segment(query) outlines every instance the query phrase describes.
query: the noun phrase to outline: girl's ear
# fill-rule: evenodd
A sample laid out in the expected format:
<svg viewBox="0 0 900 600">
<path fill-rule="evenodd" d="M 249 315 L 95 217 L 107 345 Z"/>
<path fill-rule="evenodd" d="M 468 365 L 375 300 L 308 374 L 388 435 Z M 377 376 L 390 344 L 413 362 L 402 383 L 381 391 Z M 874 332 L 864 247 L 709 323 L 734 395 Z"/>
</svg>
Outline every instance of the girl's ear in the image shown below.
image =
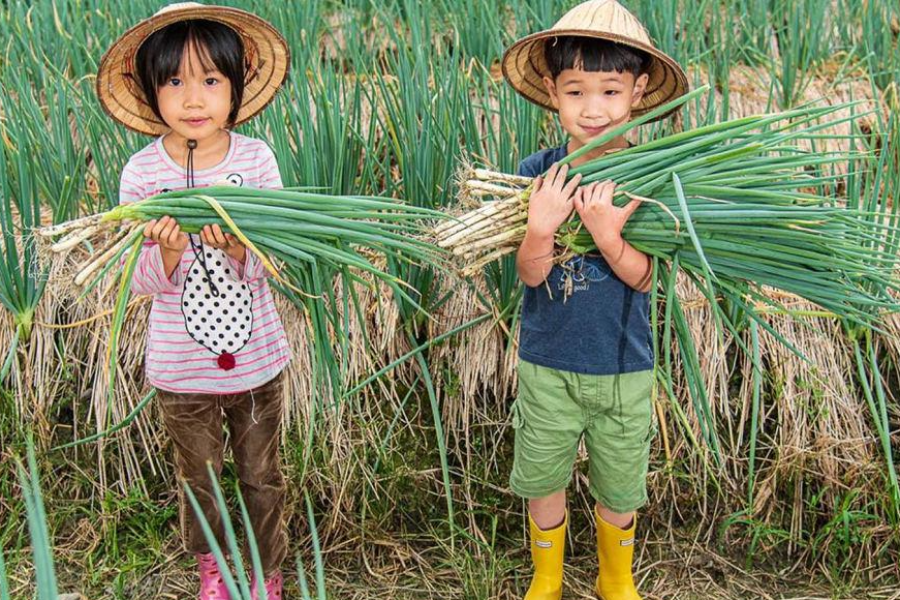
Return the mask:
<svg viewBox="0 0 900 600">
<path fill-rule="evenodd" d="M 632 108 L 636 108 L 638 106 L 642 99 L 649 81 L 649 75 L 646 73 L 642 73 L 635 81 L 633 90 L 632 105 L 631 103 Z"/>
<path fill-rule="evenodd" d="M 542 79 L 544 85 L 550 97 L 553 107 L 558 110 L 559 108 L 559 101 L 557 88 L 554 80 L 550 77 L 544 76 Z"/>
</svg>

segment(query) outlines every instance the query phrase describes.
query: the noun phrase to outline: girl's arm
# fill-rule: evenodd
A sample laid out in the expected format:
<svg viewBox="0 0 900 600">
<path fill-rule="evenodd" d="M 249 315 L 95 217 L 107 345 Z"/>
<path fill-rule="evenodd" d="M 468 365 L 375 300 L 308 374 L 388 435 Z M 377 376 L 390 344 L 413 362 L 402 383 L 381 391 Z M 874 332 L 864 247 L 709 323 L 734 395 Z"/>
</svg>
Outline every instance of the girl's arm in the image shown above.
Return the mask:
<svg viewBox="0 0 900 600">
<path fill-rule="evenodd" d="M 162 250 L 156 242 L 148 240 L 142 245 L 131 283 L 131 291 L 137 295 L 153 295 L 165 292 L 180 292 L 182 284 L 182 275 L 180 265 L 180 259 L 174 266 L 171 277 L 166 275 L 167 268 L 162 255 Z M 127 253 L 123 257 L 123 262 L 127 257 Z"/>
<path fill-rule="evenodd" d="M 141 247 L 131 283 L 131 291 L 137 295 L 153 295 L 164 292 L 176 292 L 180 290 L 182 285 L 182 276 L 179 259 L 171 273 L 171 277 L 167 275 L 167 269 L 162 254 L 162 250 L 155 241 L 146 240 Z M 148 195 L 139 172 L 129 162 L 123 170 L 120 183 L 119 204 L 126 204 L 140 200 Z M 120 259 L 123 265 L 127 257 L 127 253 Z"/>
</svg>

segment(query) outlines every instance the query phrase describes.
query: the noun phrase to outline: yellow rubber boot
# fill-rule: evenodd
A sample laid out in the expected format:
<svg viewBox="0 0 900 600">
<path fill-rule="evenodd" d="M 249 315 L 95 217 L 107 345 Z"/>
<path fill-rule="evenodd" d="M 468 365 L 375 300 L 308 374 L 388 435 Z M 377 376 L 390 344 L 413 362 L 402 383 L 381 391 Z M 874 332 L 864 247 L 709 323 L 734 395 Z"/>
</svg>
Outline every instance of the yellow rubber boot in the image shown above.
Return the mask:
<svg viewBox="0 0 900 600">
<path fill-rule="evenodd" d="M 595 509 L 597 528 L 597 546 L 599 566 L 599 572 L 595 588 L 596 593 L 601 600 L 641 600 L 633 581 L 632 566 L 634 547 L 634 535 L 636 523 L 636 514 L 630 527 L 626 531 L 604 521 Z"/>
<path fill-rule="evenodd" d="M 563 564 L 567 518 L 567 513 L 562 524 L 552 530 L 541 530 L 529 516 L 532 558 L 534 566 L 534 573 L 532 581 L 524 600 L 560 600 L 562 596 Z"/>
</svg>

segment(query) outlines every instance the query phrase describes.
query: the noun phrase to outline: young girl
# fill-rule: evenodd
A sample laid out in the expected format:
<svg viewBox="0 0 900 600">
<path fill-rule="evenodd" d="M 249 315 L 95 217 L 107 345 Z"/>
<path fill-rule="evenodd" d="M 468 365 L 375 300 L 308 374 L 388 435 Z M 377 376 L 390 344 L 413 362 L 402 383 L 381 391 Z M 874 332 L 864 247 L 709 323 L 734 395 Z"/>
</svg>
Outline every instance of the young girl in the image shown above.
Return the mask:
<svg viewBox="0 0 900 600">
<path fill-rule="evenodd" d="M 209 461 L 218 475 L 223 463 L 223 416 L 229 428 L 236 469 L 266 575 L 264 586 L 269 599 L 282 598 L 281 566 L 287 551 L 283 513 L 284 484 L 278 452 L 283 401 L 281 374 L 291 355 L 260 261 L 217 225 L 205 226 L 199 235 L 184 234 L 175 220 L 166 216 L 145 226 L 146 240 L 136 265 L 132 288 L 135 293 L 153 295 L 146 358 L 146 376 L 157 391 L 166 428 L 173 441 L 179 478 L 189 484 L 220 544 L 224 546 L 223 528 L 207 467 Z M 101 103 L 112 117 L 135 131 L 160 137 L 130 158 L 121 175 L 120 202 L 133 202 L 165 191 L 224 183 L 260 188 L 281 188 L 281 179 L 273 153 L 264 142 L 231 132 L 232 127 L 253 117 L 271 101 L 286 77 L 289 62 L 286 42 L 272 26 L 252 14 L 233 9 L 185 3 L 169 6 L 125 33 L 102 58 L 97 83 Z M 196 555 L 200 572 L 200 599 L 209 600 L 230 598 L 194 510 L 180 493 L 181 534 L 186 548 Z"/>
</svg>

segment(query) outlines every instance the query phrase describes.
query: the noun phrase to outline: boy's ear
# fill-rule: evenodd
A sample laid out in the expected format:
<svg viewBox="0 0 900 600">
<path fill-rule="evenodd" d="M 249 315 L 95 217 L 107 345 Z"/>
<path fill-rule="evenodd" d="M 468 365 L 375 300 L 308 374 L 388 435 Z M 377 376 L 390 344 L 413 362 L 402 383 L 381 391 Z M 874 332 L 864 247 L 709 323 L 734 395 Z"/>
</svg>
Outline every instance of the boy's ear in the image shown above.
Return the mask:
<svg viewBox="0 0 900 600">
<path fill-rule="evenodd" d="M 554 108 L 558 110 L 559 108 L 558 94 L 555 82 L 551 77 L 545 76 L 542 79 L 544 85 L 550 97 L 551 102 Z"/>
<path fill-rule="evenodd" d="M 649 80 L 649 76 L 646 72 L 637 77 L 634 84 L 631 108 L 636 108 L 641 101 L 646 90 Z"/>
</svg>

